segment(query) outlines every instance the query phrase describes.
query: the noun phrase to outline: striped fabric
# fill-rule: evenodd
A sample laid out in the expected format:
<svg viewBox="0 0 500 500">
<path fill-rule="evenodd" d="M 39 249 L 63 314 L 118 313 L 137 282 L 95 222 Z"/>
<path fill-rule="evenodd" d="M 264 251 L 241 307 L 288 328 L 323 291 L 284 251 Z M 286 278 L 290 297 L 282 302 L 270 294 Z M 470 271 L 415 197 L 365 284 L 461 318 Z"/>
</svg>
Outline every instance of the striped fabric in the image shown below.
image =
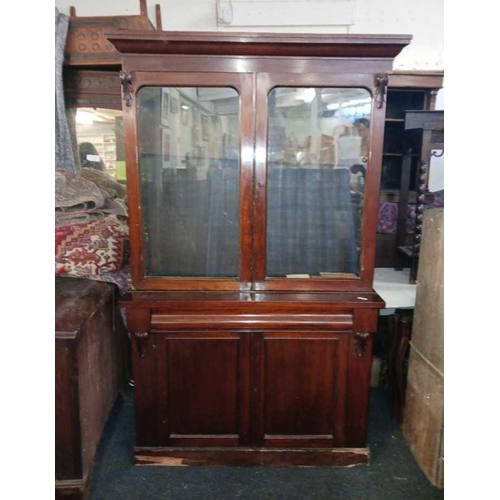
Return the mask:
<svg viewBox="0 0 500 500">
<path fill-rule="evenodd" d="M 303 274 L 318 275 L 322 272 L 333 273 L 358 273 L 358 261 L 355 221 L 349 186 L 350 177 L 348 169 L 271 168 L 268 185 L 267 240 L 267 275 L 271 277 L 283 276 L 289 274 Z"/>
</svg>

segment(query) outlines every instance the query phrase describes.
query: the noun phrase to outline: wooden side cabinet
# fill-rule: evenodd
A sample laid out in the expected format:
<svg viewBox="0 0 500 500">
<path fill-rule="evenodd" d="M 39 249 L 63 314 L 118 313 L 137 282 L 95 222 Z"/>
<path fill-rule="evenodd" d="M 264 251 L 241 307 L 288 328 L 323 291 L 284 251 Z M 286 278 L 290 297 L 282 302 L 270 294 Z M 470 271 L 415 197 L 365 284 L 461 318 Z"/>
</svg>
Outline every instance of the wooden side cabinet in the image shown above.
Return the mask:
<svg viewBox="0 0 500 500">
<path fill-rule="evenodd" d="M 106 421 L 120 390 L 124 388 L 127 376 L 128 340 L 117 307 L 117 294 L 114 285 L 80 278 L 57 277 L 55 287 L 55 438 L 55 499 L 73 498 L 87 500 L 89 496 L 89 484 L 95 455 Z"/>
</svg>

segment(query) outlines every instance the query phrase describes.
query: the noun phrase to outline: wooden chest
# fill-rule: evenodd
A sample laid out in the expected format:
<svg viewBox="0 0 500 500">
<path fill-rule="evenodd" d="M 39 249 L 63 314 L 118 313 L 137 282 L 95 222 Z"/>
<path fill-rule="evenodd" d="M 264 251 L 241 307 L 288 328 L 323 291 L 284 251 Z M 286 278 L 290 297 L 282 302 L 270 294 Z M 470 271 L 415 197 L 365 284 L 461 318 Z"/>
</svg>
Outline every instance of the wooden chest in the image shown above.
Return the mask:
<svg viewBox="0 0 500 500">
<path fill-rule="evenodd" d="M 119 391 L 126 381 L 127 371 L 126 355 L 128 342 L 116 304 L 115 287 L 111 284 L 76 278 L 56 278 L 55 345 L 55 388 L 56 442 L 55 446 L 56 498 L 88 498 L 88 485 L 94 457 L 105 423 Z"/>
</svg>

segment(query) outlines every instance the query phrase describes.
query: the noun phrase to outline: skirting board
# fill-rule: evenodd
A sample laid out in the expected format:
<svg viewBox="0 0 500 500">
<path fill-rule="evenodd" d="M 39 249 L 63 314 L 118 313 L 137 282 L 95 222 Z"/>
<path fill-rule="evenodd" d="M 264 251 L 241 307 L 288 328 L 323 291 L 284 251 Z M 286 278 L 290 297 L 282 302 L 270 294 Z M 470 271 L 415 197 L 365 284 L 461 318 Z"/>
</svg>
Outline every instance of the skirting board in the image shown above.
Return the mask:
<svg viewBox="0 0 500 500">
<path fill-rule="evenodd" d="M 325 466 L 348 467 L 369 464 L 370 452 L 368 448 L 291 449 L 264 448 L 137 448 L 134 451 L 136 465 L 147 466 L 265 466 L 278 467 L 301 466 L 309 467 L 314 466 Z"/>
</svg>

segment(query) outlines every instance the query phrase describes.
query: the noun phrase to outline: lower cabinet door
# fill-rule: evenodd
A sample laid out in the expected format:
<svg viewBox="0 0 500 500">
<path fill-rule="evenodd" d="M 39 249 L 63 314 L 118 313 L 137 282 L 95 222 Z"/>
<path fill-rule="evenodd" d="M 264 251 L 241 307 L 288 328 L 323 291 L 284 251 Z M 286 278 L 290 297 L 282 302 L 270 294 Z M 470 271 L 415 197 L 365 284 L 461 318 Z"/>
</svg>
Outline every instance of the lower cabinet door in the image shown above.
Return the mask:
<svg viewBox="0 0 500 500">
<path fill-rule="evenodd" d="M 248 445 L 250 437 L 250 401 L 251 393 L 250 370 L 250 334 L 225 332 L 191 333 L 179 333 L 162 334 L 158 347 L 159 351 L 157 372 L 159 385 L 159 406 L 160 424 L 159 431 L 161 444 L 165 446 L 229 446 Z"/>
<path fill-rule="evenodd" d="M 254 443 L 261 446 L 278 447 L 341 447 L 345 445 L 346 384 L 349 342 L 349 332 L 271 332 L 254 334 L 253 352 L 254 356 L 253 405 Z"/>
</svg>

